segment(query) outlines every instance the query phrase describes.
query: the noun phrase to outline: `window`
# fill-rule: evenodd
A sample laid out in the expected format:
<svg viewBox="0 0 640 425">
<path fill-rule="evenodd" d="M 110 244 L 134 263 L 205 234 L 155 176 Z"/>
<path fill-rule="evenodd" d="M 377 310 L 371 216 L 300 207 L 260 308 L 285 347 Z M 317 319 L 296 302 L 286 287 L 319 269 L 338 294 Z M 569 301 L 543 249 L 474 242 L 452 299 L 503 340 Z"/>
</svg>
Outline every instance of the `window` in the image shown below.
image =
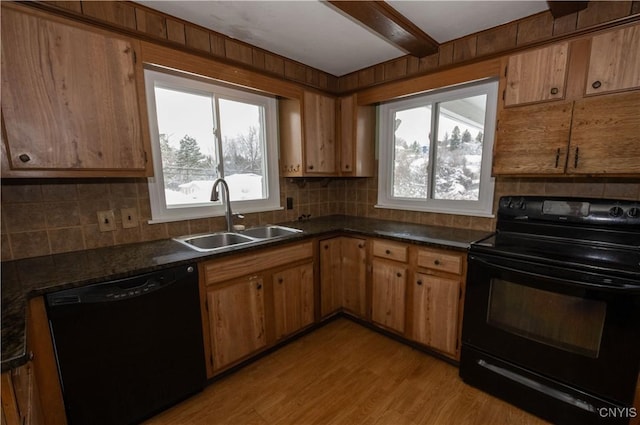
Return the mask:
<svg viewBox="0 0 640 425">
<path fill-rule="evenodd" d="M 380 145 L 378 207 L 482 216 L 492 216 L 493 180 L 491 176 L 491 162 L 497 98 L 497 81 L 485 82 L 431 92 L 383 104 L 379 107 L 379 141 Z"/>
<path fill-rule="evenodd" d="M 159 222 L 224 215 L 224 208 L 221 202 L 210 201 L 212 187 L 216 178 L 223 177 L 228 183 L 233 212 L 253 212 L 280 209 L 277 161 L 277 114 L 275 98 L 214 84 L 206 80 L 147 69 L 145 79 L 153 154 L 154 176 L 148 180 L 152 212 L 152 222 Z"/>
</svg>

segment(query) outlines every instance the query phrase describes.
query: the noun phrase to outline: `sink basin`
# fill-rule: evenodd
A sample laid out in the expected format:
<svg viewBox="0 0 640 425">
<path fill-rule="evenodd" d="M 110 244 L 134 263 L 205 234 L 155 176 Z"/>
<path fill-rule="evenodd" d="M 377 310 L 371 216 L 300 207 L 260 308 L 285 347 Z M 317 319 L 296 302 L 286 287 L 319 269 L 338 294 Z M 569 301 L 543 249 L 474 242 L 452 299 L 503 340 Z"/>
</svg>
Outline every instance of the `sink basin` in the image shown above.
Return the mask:
<svg viewBox="0 0 640 425">
<path fill-rule="evenodd" d="M 244 245 L 261 242 L 266 240 L 284 237 L 296 234 L 302 232 L 301 230 L 274 225 L 251 228 L 240 232 L 219 232 L 208 234 L 183 236 L 173 239 L 195 250 L 203 252 L 208 252 L 230 247 Z"/>
<path fill-rule="evenodd" d="M 291 235 L 302 232 L 299 230 L 285 227 L 281 226 L 271 225 L 269 226 L 257 227 L 248 229 L 242 232 L 243 235 L 261 239 L 267 239 L 276 238 Z"/>
<path fill-rule="evenodd" d="M 179 238 L 175 238 L 175 240 L 184 244 L 198 251 L 209 251 L 236 245 L 249 243 L 255 241 L 255 239 L 237 233 L 229 232 L 222 232 L 196 236 L 188 236 Z"/>
</svg>

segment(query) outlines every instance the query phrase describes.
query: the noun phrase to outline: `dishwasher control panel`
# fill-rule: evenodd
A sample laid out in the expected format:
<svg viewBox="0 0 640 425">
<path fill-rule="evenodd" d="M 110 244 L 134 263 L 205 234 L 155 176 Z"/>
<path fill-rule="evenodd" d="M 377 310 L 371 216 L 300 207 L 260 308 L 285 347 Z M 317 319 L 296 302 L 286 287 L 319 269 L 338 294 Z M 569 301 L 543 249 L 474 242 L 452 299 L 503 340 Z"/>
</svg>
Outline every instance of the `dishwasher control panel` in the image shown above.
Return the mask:
<svg viewBox="0 0 640 425">
<path fill-rule="evenodd" d="M 56 292 L 46 296 L 48 305 L 52 307 L 71 304 L 92 303 L 121 300 L 135 297 L 151 293 L 164 287 L 180 281 L 186 276 L 196 273 L 197 269 L 195 265 L 186 265 L 152 272 L 140 275 L 117 280 L 94 284 L 88 286 L 69 289 Z"/>
</svg>

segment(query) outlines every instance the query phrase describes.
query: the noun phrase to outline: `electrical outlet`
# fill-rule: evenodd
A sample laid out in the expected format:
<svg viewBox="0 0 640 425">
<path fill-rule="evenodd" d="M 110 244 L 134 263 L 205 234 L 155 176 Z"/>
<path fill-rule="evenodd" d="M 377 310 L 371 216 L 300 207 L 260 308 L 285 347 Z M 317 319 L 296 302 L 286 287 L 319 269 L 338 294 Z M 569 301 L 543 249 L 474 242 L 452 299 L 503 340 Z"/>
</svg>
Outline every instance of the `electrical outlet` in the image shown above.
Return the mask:
<svg viewBox="0 0 640 425">
<path fill-rule="evenodd" d="M 113 210 L 107 210 L 103 211 L 98 211 L 97 213 L 99 228 L 100 232 L 115 231 L 116 227 L 115 215 Z"/>
<path fill-rule="evenodd" d="M 138 226 L 138 216 L 136 208 L 121 208 L 122 226 L 124 228 L 132 228 Z"/>
<path fill-rule="evenodd" d="M 289 210 L 293 209 L 293 198 L 291 197 L 287 197 L 286 200 L 286 209 Z"/>
</svg>

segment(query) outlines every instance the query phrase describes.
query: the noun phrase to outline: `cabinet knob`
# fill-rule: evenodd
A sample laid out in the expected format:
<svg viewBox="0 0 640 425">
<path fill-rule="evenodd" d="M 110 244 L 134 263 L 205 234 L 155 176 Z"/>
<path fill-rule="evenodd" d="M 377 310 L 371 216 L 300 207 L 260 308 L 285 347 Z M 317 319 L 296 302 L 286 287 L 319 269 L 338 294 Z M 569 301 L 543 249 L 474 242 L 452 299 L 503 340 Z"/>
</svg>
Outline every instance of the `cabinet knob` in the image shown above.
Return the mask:
<svg viewBox="0 0 640 425">
<path fill-rule="evenodd" d="M 389 255 L 391 254 L 391 251 L 387 249 L 385 252 L 388 256 Z"/>
<path fill-rule="evenodd" d="M 552 88 L 551 88 L 550 92 L 553 96 L 554 95 L 558 94 L 559 90 L 558 88 L 554 87 Z"/>
<path fill-rule="evenodd" d="M 350 165 L 349 164 L 345 164 L 345 169 L 350 169 Z"/>
<path fill-rule="evenodd" d="M 324 245 L 324 249 L 326 250 L 330 247 L 328 245 Z"/>
<path fill-rule="evenodd" d="M 283 282 L 283 278 L 279 278 L 278 281 L 278 283 L 282 284 Z"/>
<path fill-rule="evenodd" d="M 309 170 L 313 170 L 314 168 L 314 166 L 313 165 L 309 165 L 308 168 Z"/>
<path fill-rule="evenodd" d="M 597 89 L 601 87 L 602 85 L 601 81 L 597 80 L 592 83 L 592 87 L 595 89 Z"/>
<path fill-rule="evenodd" d="M 441 264 L 440 260 L 436 259 L 435 261 L 434 259 L 434 263 L 435 265 L 439 265 Z"/>
<path fill-rule="evenodd" d="M 418 284 L 416 285 L 422 285 L 423 284 L 422 280 L 418 280 L 416 283 Z"/>
<path fill-rule="evenodd" d="M 31 159 L 29 155 L 25 154 L 20 154 L 18 158 L 19 158 L 21 162 L 26 163 L 30 161 Z"/>
<path fill-rule="evenodd" d="M 260 290 L 262 289 L 262 284 L 260 283 L 257 284 L 257 289 Z"/>
<path fill-rule="evenodd" d="M 397 271 L 397 275 L 396 273 L 397 277 L 402 277 L 402 273 L 398 272 Z"/>
<path fill-rule="evenodd" d="M 364 244 L 358 244 L 358 248 L 362 248 L 360 249 L 364 248 Z"/>
</svg>

